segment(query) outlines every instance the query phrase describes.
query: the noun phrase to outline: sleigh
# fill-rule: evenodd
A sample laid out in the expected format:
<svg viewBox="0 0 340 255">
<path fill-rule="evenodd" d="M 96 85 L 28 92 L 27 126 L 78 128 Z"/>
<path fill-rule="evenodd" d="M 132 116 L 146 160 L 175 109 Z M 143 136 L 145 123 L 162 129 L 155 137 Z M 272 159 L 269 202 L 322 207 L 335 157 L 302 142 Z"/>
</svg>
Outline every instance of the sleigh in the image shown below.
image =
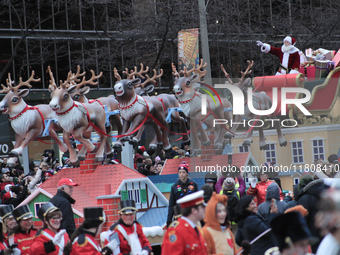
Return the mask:
<svg viewBox="0 0 340 255">
<path fill-rule="evenodd" d="M 304 83 L 304 88 L 309 90 L 311 94 L 311 98 L 308 102 L 304 104 L 305 108 L 313 115 L 311 116 L 305 116 L 295 105 L 290 107 L 289 114 L 290 118 L 294 118 L 300 121 L 302 125 L 319 123 L 318 124 L 325 122 L 328 118 L 331 122 L 335 122 L 338 120 L 333 118 L 331 112 L 339 96 L 340 86 L 340 67 L 337 67 L 329 73 L 327 77 L 324 79 L 307 82 Z M 297 95 L 299 97 L 303 95 Z"/>
</svg>

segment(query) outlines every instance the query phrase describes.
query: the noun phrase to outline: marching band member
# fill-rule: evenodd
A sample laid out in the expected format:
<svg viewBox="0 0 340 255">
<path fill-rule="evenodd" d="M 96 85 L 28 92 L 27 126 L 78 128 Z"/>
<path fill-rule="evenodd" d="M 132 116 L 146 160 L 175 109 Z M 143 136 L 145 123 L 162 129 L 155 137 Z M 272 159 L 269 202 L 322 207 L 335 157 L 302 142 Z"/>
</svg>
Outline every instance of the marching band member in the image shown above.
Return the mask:
<svg viewBox="0 0 340 255">
<path fill-rule="evenodd" d="M 110 241 L 115 240 L 119 245 L 114 252 L 115 255 L 127 254 L 142 255 L 146 255 L 150 254 L 152 250 L 149 242 L 143 232 L 142 227 L 135 219 L 136 214 L 137 210 L 134 200 L 124 200 L 120 202 L 120 211 L 119 209 L 120 218 L 118 222 L 112 225 L 107 236 L 107 242 Z"/>
<path fill-rule="evenodd" d="M 162 250 L 162 255 L 188 255 L 192 254 L 199 255 L 207 255 L 207 247 L 203 237 L 202 231 L 197 228 L 197 223 L 204 218 L 205 214 L 205 205 L 203 196 L 204 194 L 203 190 L 201 190 L 188 195 L 176 201 L 181 205 L 182 211 L 182 217 L 170 224 L 169 228 L 168 228 L 163 241 Z"/>
<path fill-rule="evenodd" d="M 51 202 L 47 202 L 39 209 L 38 214 L 39 218 L 44 224 L 44 228 L 38 231 L 34 239 L 30 249 L 30 255 L 43 255 L 47 254 L 52 255 L 63 255 L 64 246 L 70 241 L 65 229 L 60 230 L 61 223 L 62 219 L 62 214 L 59 208 L 55 207 Z"/>
<path fill-rule="evenodd" d="M 30 247 L 32 244 L 34 237 L 37 232 L 37 231 L 33 226 L 33 215 L 29 208 L 27 204 L 24 205 L 16 208 L 12 213 L 14 217 L 18 224 L 18 225 L 14 230 L 14 234 L 9 235 L 8 240 L 9 246 L 12 246 L 14 244 L 18 244 L 18 248 L 21 252 L 22 255 L 26 255 L 30 254 Z"/>
</svg>

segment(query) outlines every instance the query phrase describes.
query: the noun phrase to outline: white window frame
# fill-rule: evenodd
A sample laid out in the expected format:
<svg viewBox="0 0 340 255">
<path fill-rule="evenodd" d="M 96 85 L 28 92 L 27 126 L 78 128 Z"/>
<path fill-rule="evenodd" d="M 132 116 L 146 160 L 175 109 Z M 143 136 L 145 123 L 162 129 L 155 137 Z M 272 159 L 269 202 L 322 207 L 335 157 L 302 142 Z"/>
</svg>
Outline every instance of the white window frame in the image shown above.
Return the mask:
<svg viewBox="0 0 340 255">
<path fill-rule="evenodd" d="M 315 148 L 313 144 L 314 141 L 318 141 L 317 142 L 321 140 L 323 144 L 322 146 L 323 150 L 323 159 L 324 163 L 326 161 L 325 148 L 325 138 L 319 137 L 315 137 L 311 139 L 310 138 L 311 144 L 313 159 L 314 162 L 315 160 L 315 156 L 316 154 L 314 152 L 314 148 Z M 318 155 L 318 159 L 321 154 L 318 151 L 317 155 Z M 317 148 L 319 151 L 320 146 L 318 145 L 317 144 Z"/>
<path fill-rule="evenodd" d="M 297 185 L 298 184 L 300 179 L 296 177 L 294 177 L 293 180 L 293 186 Z"/>
<path fill-rule="evenodd" d="M 277 147 L 275 142 L 270 142 L 266 144 L 270 145 L 268 146 L 274 145 L 274 149 L 273 150 L 269 149 L 271 150 L 265 150 L 264 152 L 265 156 L 264 154 L 265 158 L 265 162 L 273 162 L 273 160 L 271 156 L 270 157 L 270 161 L 267 157 L 266 153 L 269 151 L 271 152 L 274 151 L 275 155 L 274 162 L 275 160 L 275 164 L 277 164 L 278 160 L 277 162 Z"/>
<path fill-rule="evenodd" d="M 291 150 L 292 164 L 304 164 L 305 162 L 304 152 L 304 148 L 303 143 L 304 141 L 300 139 L 297 139 L 290 141 L 291 146 Z M 293 144 L 294 143 L 299 143 L 297 142 L 301 142 L 302 155 L 298 154 L 298 158 L 300 156 L 302 156 L 302 162 L 294 162 L 294 156 L 293 149 L 294 151 Z M 299 149 L 298 147 L 297 149 Z"/>
</svg>

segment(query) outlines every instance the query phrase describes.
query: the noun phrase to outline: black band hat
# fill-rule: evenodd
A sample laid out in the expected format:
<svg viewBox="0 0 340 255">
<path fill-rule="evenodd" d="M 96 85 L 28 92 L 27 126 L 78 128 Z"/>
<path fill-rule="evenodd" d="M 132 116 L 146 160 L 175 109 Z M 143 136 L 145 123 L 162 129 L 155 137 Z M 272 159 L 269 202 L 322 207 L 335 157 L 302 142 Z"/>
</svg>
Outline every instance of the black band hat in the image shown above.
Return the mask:
<svg viewBox="0 0 340 255">
<path fill-rule="evenodd" d="M 38 216 L 40 220 L 44 221 L 44 218 L 45 220 L 47 214 L 60 210 L 59 211 L 61 210 L 55 206 L 50 202 L 46 202 L 48 203 L 43 204 L 39 210 L 38 212 Z"/>
<path fill-rule="evenodd" d="M 120 200 L 119 209 L 119 214 L 128 214 L 137 212 L 139 210 L 136 208 L 135 201 L 133 200 L 122 200 L 121 202 Z"/>
<path fill-rule="evenodd" d="M 17 222 L 19 222 L 21 220 L 25 220 L 33 217 L 33 213 L 30 210 L 29 206 L 26 203 L 25 205 L 18 207 L 14 210 L 13 211 L 12 213 Z"/>
</svg>

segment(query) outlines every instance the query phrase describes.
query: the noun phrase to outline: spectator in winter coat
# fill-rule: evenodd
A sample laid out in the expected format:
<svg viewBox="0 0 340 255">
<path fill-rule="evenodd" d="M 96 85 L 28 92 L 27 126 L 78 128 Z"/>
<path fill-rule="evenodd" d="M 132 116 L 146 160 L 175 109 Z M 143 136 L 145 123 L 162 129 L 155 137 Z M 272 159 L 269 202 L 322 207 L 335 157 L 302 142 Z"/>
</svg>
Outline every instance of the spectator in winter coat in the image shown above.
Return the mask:
<svg viewBox="0 0 340 255">
<path fill-rule="evenodd" d="M 58 189 L 57 194 L 49 201 L 55 206 L 60 209 L 63 215 L 63 219 L 61 224 L 61 228 L 66 230 L 69 236 L 71 236 L 75 230 L 75 223 L 73 215 L 73 212 L 71 204 L 75 204 L 75 200 L 72 197 L 73 192 L 73 188 L 74 186 L 78 186 L 78 184 L 67 178 L 62 178 L 58 183 Z"/>
<path fill-rule="evenodd" d="M 189 165 L 184 161 L 183 161 L 181 165 L 178 168 L 178 172 L 179 178 L 177 182 L 173 185 L 172 185 L 170 194 L 168 212 L 167 223 L 168 227 L 171 224 L 174 213 L 173 209 L 176 204 L 176 201 L 181 198 L 187 195 L 195 192 L 198 191 L 198 187 L 197 183 L 194 182 L 188 178 Z"/>
<path fill-rule="evenodd" d="M 229 177 L 228 177 L 224 180 L 223 184 L 222 189 L 220 193 L 226 195 L 228 198 L 228 202 L 227 211 L 229 219 L 230 220 L 234 223 L 236 215 L 235 210 L 237 206 L 239 199 L 240 201 L 240 196 L 239 192 L 235 187 L 235 182 L 233 178 Z"/>
<path fill-rule="evenodd" d="M 257 214 L 257 207 L 255 202 L 252 196 L 245 196 L 240 199 L 237 210 L 237 217 L 238 231 L 236 237 L 236 242 L 239 246 L 243 240 L 251 241 L 258 236 L 269 229 L 269 223 L 264 220 L 261 216 Z M 251 255 L 262 255 L 270 248 L 275 246 L 275 240 L 271 232 L 269 232 L 263 236 L 252 245 L 251 250 Z M 272 220 L 277 214 L 277 206 L 273 203 L 271 204 L 270 215 L 269 220 Z"/>
<path fill-rule="evenodd" d="M 204 219 L 205 225 L 202 230 L 203 232 L 203 236 L 207 245 L 208 254 L 236 254 L 236 246 L 235 239 L 230 227 L 227 215 L 227 205 L 228 197 L 224 195 L 218 195 L 214 192 L 212 196 L 207 205 Z"/>
<path fill-rule="evenodd" d="M 225 173 L 223 172 L 222 176 L 219 178 L 215 186 L 215 189 L 218 194 L 222 189 L 223 181 L 224 181 L 226 177 L 231 177 L 235 179 L 235 186 L 239 193 L 241 198 L 245 193 L 246 187 L 245 182 L 241 175 L 240 176 L 240 171 L 238 167 L 234 166 L 232 166 L 236 168 L 236 169 L 235 173 Z"/>
<path fill-rule="evenodd" d="M 286 202 L 282 201 L 280 201 L 280 191 L 278 185 L 275 183 L 273 183 L 268 186 L 266 196 L 266 201 L 259 205 L 258 208 L 258 214 L 264 218 L 266 220 L 270 219 L 269 218 L 271 204 L 274 202 L 272 201 L 274 198 L 278 211 L 279 214 L 283 214 L 288 208 L 288 206 Z"/>
<path fill-rule="evenodd" d="M 304 208 L 308 210 L 309 214 L 305 217 L 307 225 L 310 230 L 313 237 L 319 238 L 319 241 L 312 245 L 312 249 L 313 253 L 315 253 L 319 244 L 321 243 L 322 237 L 319 230 L 315 226 L 315 216 L 318 210 L 317 205 L 320 200 L 320 197 L 323 191 L 324 191 L 329 187 L 324 184 L 324 179 L 315 180 L 314 182 L 312 176 L 306 175 L 301 178 L 299 185 L 300 189 L 298 196 L 296 200 L 298 205 L 302 205 Z"/>
</svg>

